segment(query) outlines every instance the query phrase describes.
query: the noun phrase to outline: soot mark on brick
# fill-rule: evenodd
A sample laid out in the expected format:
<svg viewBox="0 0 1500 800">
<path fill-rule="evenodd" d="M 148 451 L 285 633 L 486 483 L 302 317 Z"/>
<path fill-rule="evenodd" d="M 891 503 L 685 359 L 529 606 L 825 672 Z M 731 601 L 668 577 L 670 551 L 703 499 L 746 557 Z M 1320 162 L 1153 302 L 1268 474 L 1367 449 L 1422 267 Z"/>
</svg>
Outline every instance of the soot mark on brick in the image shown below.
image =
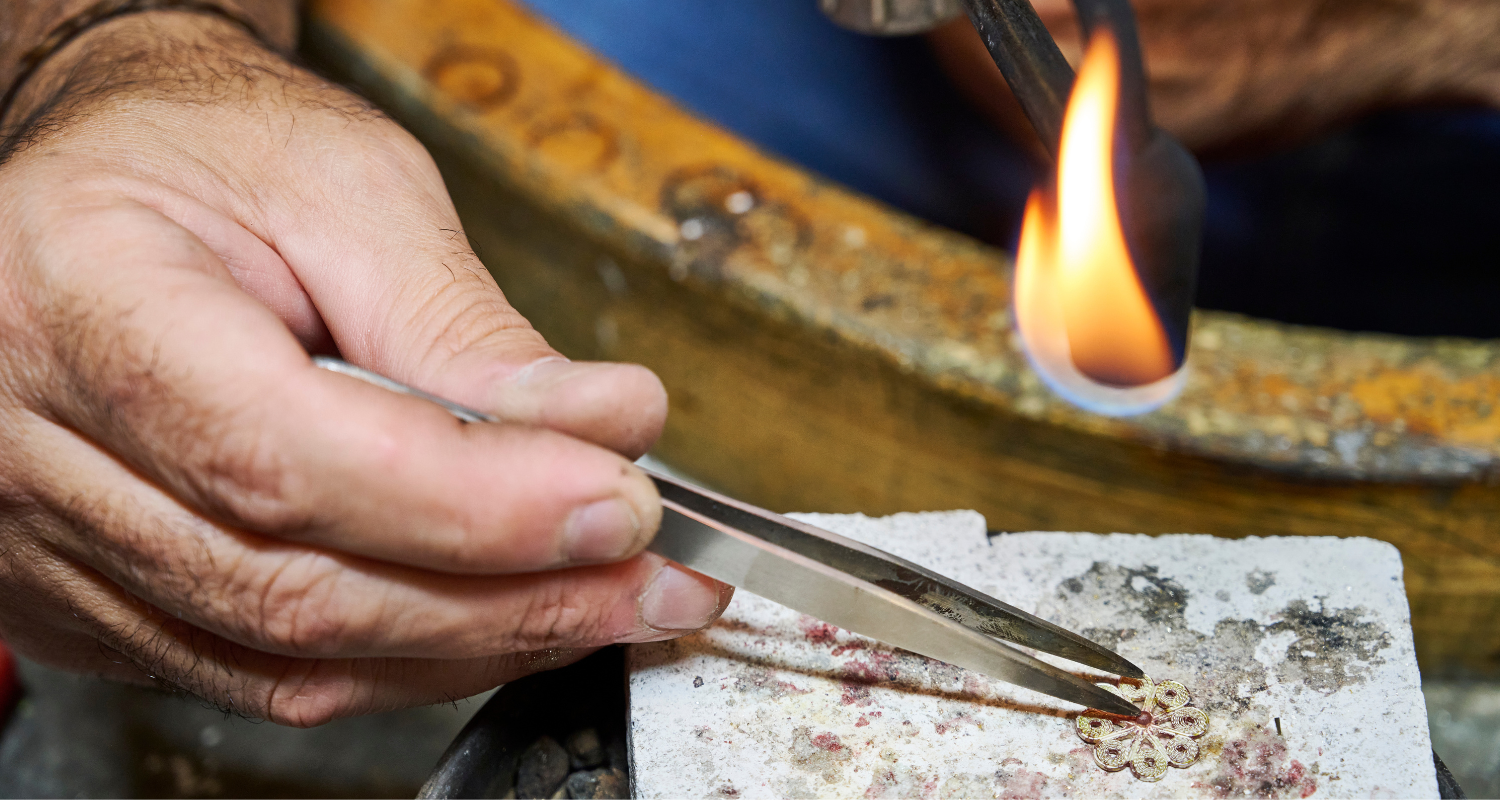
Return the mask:
<svg viewBox="0 0 1500 800">
<path fill-rule="evenodd" d="M 1056 594 L 1058 600 L 1079 609 L 1091 605 L 1111 619 L 1129 618 L 1133 624 L 1098 626 L 1084 630 L 1084 635 L 1111 648 L 1134 637 L 1140 629 L 1158 626 L 1177 628 L 1182 626 L 1188 598 L 1188 591 L 1175 581 L 1161 576 L 1158 567 L 1151 566 L 1135 569 L 1095 562 L 1085 574 L 1062 581 Z"/>
<path fill-rule="evenodd" d="M 1267 667 L 1255 659 L 1256 650 L 1268 636 L 1294 634 L 1274 670 L 1279 682 L 1327 694 L 1367 680 L 1369 666 L 1383 662 L 1379 654 L 1393 643 L 1390 633 L 1363 608 L 1329 609 L 1300 599 L 1287 604 L 1271 623 L 1231 618 L 1218 621 L 1211 636 L 1190 629 L 1185 615 L 1191 592 L 1153 565 L 1134 568 L 1096 562 L 1084 573 L 1065 580 L 1038 606 L 1038 614 L 1115 650 L 1128 642 L 1132 656 L 1153 677 L 1181 680 L 1192 688 L 1200 706 L 1211 712 L 1248 713 L 1256 695 L 1267 690 Z M 1267 588 L 1274 582 L 1274 574 L 1262 573 L 1259 577 Z"/>
<path fill-rule="evenodd" d="M 1370 666 L 1385 663 L 1378 654 L 1392 644 L 1392 638 L 1383 625 L 1362 620 L 1369 613 L 1363 608 L 1327 610 L 1313 610 L 1305 601 L 1297 600 L 1289 604 L 1282 612 L 1282 619 L 1267 628 L 1268 633 L 1292 632 L 1297 638 L 1286 648 L 1284 660 L 1277 670 L 1277 676 L 1283 683 L 1304 685 L 1324 694 L 1330 694 L 1347 685 L 1365 682 Z"/>
<path fill-rule="evenodd" d="M 1247 587 L 1252 594 L 1260 595 L 1276 583 L 1276 576 L 1274 572 L 1269 572 L 1259 569 L 1250 571 L 1246 576 L 1246 583 Z"/>
<path fill-rule="evenodd" d="M 772 702 L 777 701 L 789 695 L 807 694 L 811 691 L 779 678 L 771 670 L 761 667 L 748 667 L 741 671 L 732 685 L 735 691 L 755 702 Z"/>
<path fill-rule="evenodd" d="M 1211 637 L 1188 628 L 1185 615 L 1191 592 L 1152 565 L 1133 569 L 1096 561 L 1085 573 L 1061 582 L 1056 591 L 1039 605 L 1038 614 L 1116 651 L 1128 642 L 1129 656 L 1155 678 L 1181 680 L 1193 690 L 1196 705 L 1211 713 L 1248 711 L 1255 694 L 1266 689 L 1265 667 L 1253 657 L 1256 649 L 1265 636 L 1264 626 L 1245 620 L 1222 620 Z M 1242 694 L 1240 687 L 1251 687 Z"/>
</svg>

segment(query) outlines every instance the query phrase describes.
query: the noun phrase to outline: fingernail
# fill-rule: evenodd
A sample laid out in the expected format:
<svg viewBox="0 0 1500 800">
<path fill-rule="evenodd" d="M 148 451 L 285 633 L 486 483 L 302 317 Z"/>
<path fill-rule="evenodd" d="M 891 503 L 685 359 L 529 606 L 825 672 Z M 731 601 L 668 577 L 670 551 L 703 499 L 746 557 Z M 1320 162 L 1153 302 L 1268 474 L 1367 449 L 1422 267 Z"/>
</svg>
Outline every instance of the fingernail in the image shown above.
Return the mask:
<svg viewBox="0 0 1500 800">
<path fill-rule="evenodd" d="M 573 362 L 563 356 L 549 356 L 534 361 L 526 365 L 510 376 L 509 382 L 519 386 L 526 386 L 536 383 L 546 383 L 557 380 L 561 377 L 570 375 L 576 371 Z"/>
<path fill-rule="evenodd" d="M 642 529 L 640 519 L 631 506 L 619 497 L 595 502 L 575 509 L 566 520 L 564 531 L 564 549 L 569 561 L 576 563 L 596 563 L 619 559 L 628 554 L 641 535 Z"/>
<path fill-rule="evenodd" d="M 493 385 L 485 401 L 487 409 L 506 419 L 536 420 L 556 412 L 555 406 L 560 402 L 566 406 L 587 405 L 589 401 L 618 390 L 618 382 L 610 376 L 614 371 L 631 368 L 626 365 L 595 362 L 574 362 L 559 357 L 538 360 L 524 367 L 506 379 Z"/>
<path fill-rule="evenodd" d="M 660 569 L 641 599 L 641 617 L 644 624 L 658 631 L 696 630 L 709 624 L 718 615 L 720 602 L 718 585 L 706 577 L 692 573 L 669 564 Z"/>
</svg>

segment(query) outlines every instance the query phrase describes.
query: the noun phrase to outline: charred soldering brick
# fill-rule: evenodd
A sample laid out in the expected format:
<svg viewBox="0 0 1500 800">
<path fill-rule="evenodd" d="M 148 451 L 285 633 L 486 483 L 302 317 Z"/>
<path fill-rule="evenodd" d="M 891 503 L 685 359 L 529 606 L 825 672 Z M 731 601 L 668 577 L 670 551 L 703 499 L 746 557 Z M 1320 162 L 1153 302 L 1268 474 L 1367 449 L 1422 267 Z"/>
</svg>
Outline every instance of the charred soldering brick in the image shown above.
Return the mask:
<svg viewBox="0 0 1500 800">
<path fill-rule="evenodd" d="M 1436 796 L 1437 789 L 1398 553 L 1389 545 L 1369 539 L 1251 538 L 1024 533 L 987 537 L 983 517 L 971 511 L 872 518 L 855 515 L 796 515 L 919 563 L 1111 646 L 1159 680 L 1180 680 L 1212 721 L 1197 762 L 1150 785 L 1137 781 L 1129 771 L 1104 773 L 1073 729 L 1073 709 L 1056 700 L 864 639 L 742 591 L 721 621 L 704 633 L 676 641 L 636 646 L 630 651 L 633 776 L 638 797 L 1131 796 Z"/>
</svg>

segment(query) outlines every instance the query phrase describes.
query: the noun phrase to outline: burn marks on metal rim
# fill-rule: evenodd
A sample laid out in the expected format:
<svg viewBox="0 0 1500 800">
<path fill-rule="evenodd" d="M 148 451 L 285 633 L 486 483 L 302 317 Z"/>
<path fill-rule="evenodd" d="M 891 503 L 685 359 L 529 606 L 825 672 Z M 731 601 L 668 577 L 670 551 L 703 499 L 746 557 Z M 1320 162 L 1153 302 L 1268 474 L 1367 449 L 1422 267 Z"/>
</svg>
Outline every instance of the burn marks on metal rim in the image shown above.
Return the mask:
<svg viewBox="0 0 1500 800">
<path fill-rule="evenodd" d="M 680 169 L 668 176 L 661 191 L 661 207 L 678 225 L 679 243 L 670 269 L 673 279 L 682 280 L 690 275 L 713 281 L 721 279 L 724 262 L 739 250 L 749 257 L 763 260 L 777 268 L 787 268 L 812 242 L 812 225 L 797 210 L 768 196 L 755 182 L 724 166 L 703 165 Z M 788 272 L 795 278 L 796 269 Z"/>
</svg>

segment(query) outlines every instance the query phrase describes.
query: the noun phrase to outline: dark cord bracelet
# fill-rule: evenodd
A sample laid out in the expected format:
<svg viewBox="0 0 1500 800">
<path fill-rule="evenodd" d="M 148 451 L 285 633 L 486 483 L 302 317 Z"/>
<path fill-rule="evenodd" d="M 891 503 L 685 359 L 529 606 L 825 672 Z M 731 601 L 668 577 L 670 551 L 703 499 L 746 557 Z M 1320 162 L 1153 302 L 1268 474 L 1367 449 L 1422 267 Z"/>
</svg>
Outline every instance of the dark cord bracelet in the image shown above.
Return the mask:
<svg viewBox="0 0 1500 800">
<path fill-rule="evenodd" d="M 164 10 L 214 15 L 234 24 L 261 42 L 268 41 L 248 19 L 217 4 L 200 0 L 99 0 L 82 12 L 62 22 L 44 37 L 41 42 L 23 55 L 19 63 L 20 69 L 0 100 L 0 130 L 20 90 L 46 60 L 89 29 L 114 18 L 136 13 Z"/>
</svg>

